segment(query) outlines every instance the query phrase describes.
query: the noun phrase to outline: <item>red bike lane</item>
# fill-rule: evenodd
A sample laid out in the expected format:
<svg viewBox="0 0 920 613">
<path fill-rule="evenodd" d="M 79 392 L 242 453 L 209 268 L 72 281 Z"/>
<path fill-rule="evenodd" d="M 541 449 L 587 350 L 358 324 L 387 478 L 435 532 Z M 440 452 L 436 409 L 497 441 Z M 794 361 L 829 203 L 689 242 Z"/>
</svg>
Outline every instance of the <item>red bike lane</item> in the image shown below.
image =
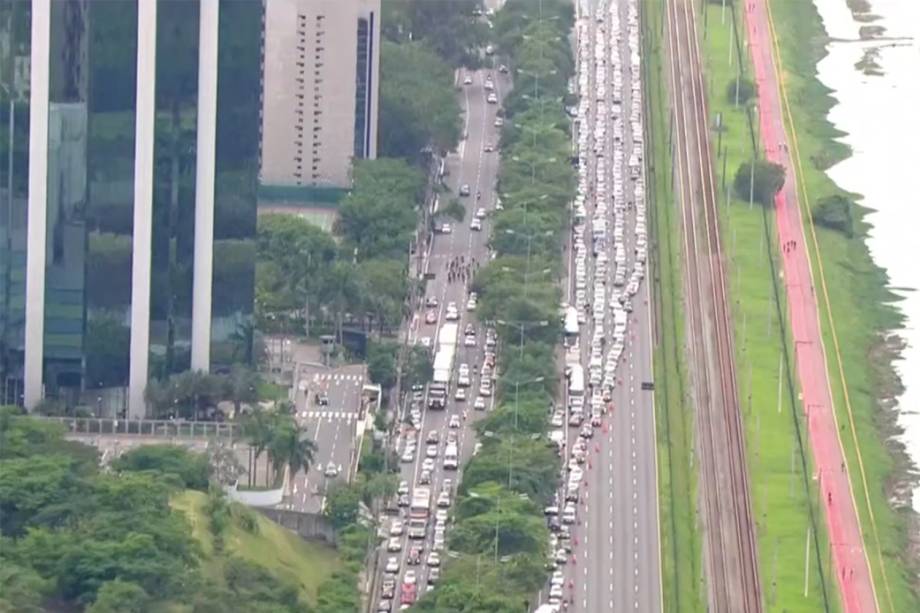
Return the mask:
<svg viewBox="0 0 920 613">
<path fill-rule="evenodd" d="M 854 613 L 876 611 L 878 607 L 872 575 L 864 546 L 860 524 L 839 435 L 841 427 L 834 413 L 819 319 L 818 308 L 800 209 L 797 197 L 795 168 L 790 157 L 784 126 L 777 73 L 774 63 L 770 25 L 765 0 L 744 0 L 744 14 L 757 86 L 761 137 L 767 160 L 784 165 L 786 172 L 785 183 L 775 200 L 777 232 L 782 252 L 783 275 L 787 293 L 788 309 L 794 344 L 796 366 L 801 392 L 801 402 L 806 417 L 820 493 L 830 540 L 833 564 L 845 611 Z"/>
</svg>

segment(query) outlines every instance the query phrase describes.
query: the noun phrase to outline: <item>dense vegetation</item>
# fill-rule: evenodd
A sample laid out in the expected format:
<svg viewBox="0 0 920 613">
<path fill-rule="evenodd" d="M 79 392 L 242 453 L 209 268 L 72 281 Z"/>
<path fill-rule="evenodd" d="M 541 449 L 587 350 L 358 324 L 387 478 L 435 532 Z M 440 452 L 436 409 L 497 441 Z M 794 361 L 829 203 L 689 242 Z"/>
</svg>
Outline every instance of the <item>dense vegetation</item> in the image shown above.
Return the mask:
<svg viewBox="0 0 920 613">
<path fill-rule="evenodd" d="M 144 611 L 166 604 L 174 611 L 197 613 L 248 610 L 262 612 L 305 611 L 307 607 L 299 587 L 224 545 L 222 535 L 231 528 L 252 534 L 264 520 L 224 499 L 219 488 L 211 488 L 205 505 L 211 551 L 206 552 L 194 536 L 186 514 L 173 509 L 170 501 L 187 487 L 207 491 L 215 475 L 209 458 L 178 447 L 148 447 L 127 452 L 105 472 L 100 470 L 96 449 L 63 439 L 63 430 L 59 425 L 20 415 L 15 407 L 0 409 L 0 572 L 0 611 L 87 610 L 94 613 Z"/>
<path fill-rule="evenodd" d="M 267 214 L 259 217 L 256 304 L 260 328 L 267 331 L 310 334 L 317 320 L 341 340 L 345 324 L 349 323 L 367 331 L 389 331 L 400 324 L 407 288 L 406 253 L 413 238 L 424 190 L 424 177 L 418 169 L 401 160 L 384 158 L 376 160 L 356 162 L 353 173 L 355 185 L 341 205 L 333 237 L 301 218 L 282 214 Z"/>
<path fill-rule="evenodd" d="M 516 71 L 516 88 L 506 104 L 499 189 L 504 210 L 496 212 L 492 243 L 497 258 L 479 272 L 473 286 L 481 295 L 479 317 L 495 322 L 500 337 L 499 376 L 496 410 L 477 425 L 483 446 L 465 468 L 448 545 L 461 555 L 447 562 L 440 586 L 416 605 L 420 611 L 521 612 L 544 582 L 548 532 L 542 514 L 543 505 L 555 490 L 561 463 L 545 435 L 558 384 L 555 351 L 559 336 L 560 291 L 556 281 L 563 265 L 560 246 L 568 224 L 568 208 L 576 182 L 571 164 L 569 123 L 561 104 L 574 68 L 567 37 L 573 22 L 572 5 L 561 0 L 544 0 L 542 21 L 528 0 L 510 0 L 495 17 L 493 34 L 503 61 Z"/>
</svg>

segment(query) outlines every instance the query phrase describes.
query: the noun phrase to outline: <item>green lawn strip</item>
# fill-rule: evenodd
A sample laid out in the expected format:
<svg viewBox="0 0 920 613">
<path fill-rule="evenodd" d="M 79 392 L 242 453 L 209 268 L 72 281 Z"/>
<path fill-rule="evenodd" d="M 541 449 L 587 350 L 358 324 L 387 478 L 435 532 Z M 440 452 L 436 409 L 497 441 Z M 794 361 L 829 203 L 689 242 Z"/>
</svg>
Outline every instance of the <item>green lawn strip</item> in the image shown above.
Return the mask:
<svg viewBox="0 0 920 613">
<path fill-rule="evenodd" d="M 799 411 L 793 377 L 785 377 L 791 356 L 787 333 L 780 324 L 780 317 L 785 317 L 785 293 L 774 275 L 778 275 L 772 210 L 765 213 L 760 206 L 737 201 L 729 189 L 738 165 L 753 158 L 754 146 L 746 109 L 728 98 L 728 88 L 736 80 L 739 59 L 738 50 L 745 47 L 733 39 L 741 30 L 740 14 L 732 36 L 732 10 L 723 11 L 719 4 L 707 4 L 702 21 L 704 34 L 701 42 L 712 129 L 721 116 L 721 130 L 711 130 L 721 213 L 722 242 L 727 258 L 734 323 L 738 392 L 743 410 L 754 519 L 757 527 L 759 562 L 764 602 L 768 610 L 825 611 L 839 608 L 828 565 L 828 544 L 809 467 L 811 458 L 804 424 L 797 421 Z M 810 554 L 808 579 L 806 583 L 806 548 Z M 748 75 L 747 58 L 742 57 Z"/>
<path fill-rule="evenodd" d="M 705 584 L 697 509 L 696 474 L 693 468 L 693 412 L 687 403 L 686 374 L 683 349 L 685 341 L 682 307 L 682 279 L 679 226 L 675 200 L 671 188 L 671 166 L 669 157 L 666 76 L 660 32 L 663 17 L 662 4 L 649 1 L 642 12 L 646 63 L 645 70 L 646 141 L 651 145 L 651 162 L 647 168 L 648 207 L 654 244 L 650 279 L 653 283 L 656 343 L 654 357 L 655 373 L 662 572 L 664 611 L 705 611 Z"/>
<path fill-rule="evenodd" d="M 887 274 L 872 261 L 864 240 L 869 228 L 864 219 L 867 209 L 855 206 L 854 238 L 818 227 L 816 231 L 845 376 L 874 517 L 885 566 L 884 577 L 880 568 L 876 532 L 872 530 L 863 479 L 858 473 L 857 446 L 849 420 L 829 319 L 816 261 L 813 265 L 829 373 L 844 448 L 850 468 L 852 484 L 881 609 L 897 611 L 920 610 L 920 601 L 916 589 L 917 568 L 911 566 L 906 554 L 909 511 L 893 509 L 889 502 L 893 475 L 904 469 L 906 459 L 900 445 L 889 440 L 895 434 L 893 413 L 881 404 L 896 388 L 890 363 L 891 355 L 882 344 L 882 335 L 902 322 L 898 313 L 887 303 L 894 298 L 887 289 Z M 812 208 L 825 196 L 846 195 L 823 171 L 850 153 L 845 145 L 832 140 L 841 135 L 825 118 L 834 102 L 830 91 L 817 80 L 815 66 L 825 53 L 826 35 L 813 2 L 772 2 L 771 7 L 782 57 L 789 104 L 793 108 L 802 172 L 798 175 L 800 193 L 806 190 Z M 805 209 L 806 235 L 813 255 L 815 250 Z"/>
<path fill-rule="evenodd" d="M 226 553 L 215 554 L 208 518 L 204 508 L 208 497 L 202 492 L 187 490 L 171 499 L 172 507 L 185 513 L 201 552 L 201 571 L 203 575 L 214 580 L 223 580 L 222 565 L 229 553 L 261 566 L 281 579 L 298 586 L 304 598 L 312 603 L 316 603 L 316 591 L 320 584 L 342 565 L 334 549 L 318 544 L 305 541 L 292 532 L 274 523 L 255 511 L 234 506 L 236 510 L 254 514 L 258 529 L 251 533 L 245 531 L 234 522 L 229 523 L 225 537 Z"/>
</svg>

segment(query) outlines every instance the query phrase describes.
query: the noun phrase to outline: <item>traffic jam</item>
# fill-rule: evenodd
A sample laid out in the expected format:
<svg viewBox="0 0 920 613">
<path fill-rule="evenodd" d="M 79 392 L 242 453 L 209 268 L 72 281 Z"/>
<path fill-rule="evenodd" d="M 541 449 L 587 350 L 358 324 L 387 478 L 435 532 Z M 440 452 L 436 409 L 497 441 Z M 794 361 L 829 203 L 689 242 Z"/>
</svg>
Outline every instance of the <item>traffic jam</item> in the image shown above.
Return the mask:
<svg viewBox="0 0 920 613">
<path fill-rule="evenodd" d="M 550 419 L 555 429 L 551 434 L 565 460 L 558 498 L 544 509 L 551 532 L 548 565 L 553 571 L 545 597 L 550 610 L 569 609 L 574 601 L 574 572 L 566 572 L 563 567 L 577 565 L 580 518 L 579 501 L 590 491 L 585 464 L 590 462 L 590 446 L 597 427 L 606 430 L 605 417 L 615 409 L 611 396 L 617 384 L 617 370 L 624 355 L 633 300 L 644 278 L 648 246 L 644 181 L 638 0 L 627 2 L 625 25 L 621 20 L 621 3 L 600 0 L 592 13 L 587 9 L 576 23 L 578 104 L 576 112 L 578 171 L 577 193 L 573 205 L 572 272 L 563 318 L 565 334 L 567 391 L 564 409 L 557 409 Z M 621 52 L 624 36 L 628 41 L 628 54 Z M 624 72 L 629 77 L 630 87 L 624 92 Z"/>
<path fill-rule="evenodd" d="M 447 554 L 446 541 L 461 465 L 481 449 L 470 426 L 480 416 L 492 409 L 495 383 L 497 334 L 494 328 L 480 324 L 477 319 L 478 295 L 468 288 L 479 265 L 476 256 L 481 252 L 487 258 L 485 223 L 491 208 L 500 210 L 501 206 L 490 186 L 488 198 L 473 186 L 461 182 L 456 189 L 461 198 L 476 199 L 467 239 L 457 240 L 457 233 L 445 223 L 436 234 L 435 241 L 447 241 L 448 247 L 444 269 L 437 272 L 447 282 L 430 288 L 442 296 L 428 295 L 424 301 L 424 323 L 435 331 L 434 337 L 420 336 L 416 342 L 433 352 L 433 374 L 428 386 L 416 386 L 409 397 L 396 446 L 402 468 L 396 498 L 388 502 L 385 511 L 388 517 L 381 534 L 385 541 L 379 590 L 375 595 L 376 610 L 380 612 L 407 609 L 440 581 L 442 563 Z M 482 126 L 483 150 L 475 153 L 468 147 L 465 154 L 480 155 L 493 152 L 502 123 L 497 113 L 496 75 L 491 71 L 482 71 L 464 76 L 463 85 L 470 86 L 481 77 L 486 111 Z M 509 71 L 501 65 L 496 72 L 502 76 Z"/>
</svg>

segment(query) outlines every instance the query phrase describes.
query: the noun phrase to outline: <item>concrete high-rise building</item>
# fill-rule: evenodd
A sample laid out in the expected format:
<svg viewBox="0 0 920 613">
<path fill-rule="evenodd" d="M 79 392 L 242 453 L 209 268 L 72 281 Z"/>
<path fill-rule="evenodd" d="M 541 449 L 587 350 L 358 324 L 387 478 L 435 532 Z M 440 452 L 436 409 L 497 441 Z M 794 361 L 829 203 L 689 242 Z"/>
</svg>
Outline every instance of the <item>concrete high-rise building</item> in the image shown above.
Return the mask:
<svg viewBox="0 0 920 613">
<path fill-rule="evenodd" d="M 380 31 L 380 0 L 266 0 L 263 52 L 263 84 L 261 162 L 261 183 L 268 187 L 307 188 L 314 193 L 325 188 L 349 188 L 352 159 L 376 158 Z"/>
<path fill-rule="evenodd" d="M 144 392 L 149 381 L 188 369 L 207 370 L 251 359 L 256 207 L 258 181 L 260 54 L 263 4 L 249 0 L 0 0 L 0 132 L 9 136 L 0 149 L 0 402 L 35 407 L 44 397 L 139 417 L 145 414 Z"/>
</svg>

